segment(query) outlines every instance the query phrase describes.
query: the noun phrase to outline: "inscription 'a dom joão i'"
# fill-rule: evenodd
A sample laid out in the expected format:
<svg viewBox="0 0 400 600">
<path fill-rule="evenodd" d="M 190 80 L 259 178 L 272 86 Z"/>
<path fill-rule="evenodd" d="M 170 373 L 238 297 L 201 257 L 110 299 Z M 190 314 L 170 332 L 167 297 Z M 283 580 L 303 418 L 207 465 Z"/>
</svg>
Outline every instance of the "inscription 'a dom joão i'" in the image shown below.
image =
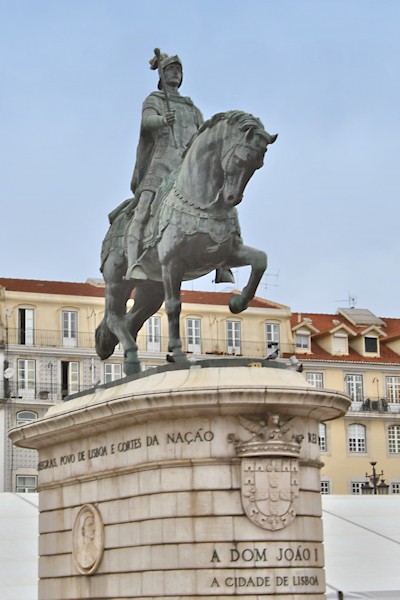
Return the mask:
<svg viewBox="0 0 400 600">
<path fill-rule="evenodd" d="M 320 558 L 319 553 L 319 546 L 316 544 L 281 545 L 276 543 L 272 543 L 264 546 L 248 547 L 243 548 L 236 546 L 227 550 L 216 548 L 213 551 L 210 562 L 216 566 L 220 562 L 237 564 L 248 563 L 256 563 L 260 565 L 270 565 L 282 563 L 287 564 L 295 564 L 298 566 L 305 566 L 311 563 L 315 564 L 319 562 Z"/>
</svg>

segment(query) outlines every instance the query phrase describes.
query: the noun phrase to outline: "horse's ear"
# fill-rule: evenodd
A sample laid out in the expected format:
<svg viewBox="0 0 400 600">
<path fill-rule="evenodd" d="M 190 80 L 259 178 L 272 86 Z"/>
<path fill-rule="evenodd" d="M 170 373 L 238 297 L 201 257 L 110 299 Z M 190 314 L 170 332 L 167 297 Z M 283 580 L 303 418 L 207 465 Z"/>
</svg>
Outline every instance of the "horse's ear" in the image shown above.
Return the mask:
<svg viewBox="0 0 400 600">
<path fill-rule="evenodd" d="M 245 136 L 245 140 L 246 142 L 250 142 L 253 139 L 254 131 L 252 127 L 248 129 Z"/>
<path fill-rule="evenodd" d="M 269 135 L 271 141 L 268 143 L 270 144 L 274 143 L 276 140 L 278 136 L 278 134 L 271 135 L 270 133 L 270 137 Z"/>
</svg>

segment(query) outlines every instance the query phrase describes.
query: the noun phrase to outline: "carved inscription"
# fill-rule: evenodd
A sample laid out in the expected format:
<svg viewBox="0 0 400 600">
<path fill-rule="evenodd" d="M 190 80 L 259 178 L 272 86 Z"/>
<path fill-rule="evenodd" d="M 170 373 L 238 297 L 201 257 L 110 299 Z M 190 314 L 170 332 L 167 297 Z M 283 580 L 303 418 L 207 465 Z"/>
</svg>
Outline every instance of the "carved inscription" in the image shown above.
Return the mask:
<svg viewBox="0 0 400 600">
<path fill-rule="evenodd" d="M 88 450 L 80 450 L 77 452 L 41 460 L 38 464 L 38 471 L 51 469 L 68 465 L 84 461 L 90 461 L 111 455 L 135 451 L 145 447 L 159 446 L 163 444 L 167 446 L 176 445 L 187 445 L 205 443 L 209 443 L 213 440 L 215 436 L 213 431 L 201 428 L 191 431 L 181 431 L 167 432 L 163 437 L 155 435 L 150 435 L 121 440 L 107 445 L 101 445 L 89 448 Z"/>
<path fill-rule="evenodd" d="M 308 432 L 308 443 L 313 444 L 318 444 L 318 437 L 316 433 L 312 433 Z"/>
<path fill-rule="evenodd" d="M 250 595 L 264 593 L 268 595 L 281 594 L 312 593 L 323 593 L 325 584 L 325 580 L 322 568 L 324 562 L 322 545 L 318 542 L 310 543 L 272 541 L 265 543 L 259 542 L 232 544 L 215 544 L 210 552 L 209 564 L 213 571 L 209 579 L 209 589 L 214 593 L 236 593 Z"/>
<path fill-rule="evenodd" d="M 298 588 L 311 588 L 319 587 L 321 579 L 316 575 L 272 575 L 262 576 L 258 575 L 242 576 L 229 576 L 222 579 L 215 577 L 212 580 L 210 588 L 219 588 L 224 586 L 228 588 L 271 588 L 270 591 L 276 590 L 278 588 L 289 588 L 285 591 L 294 591 Z"/>
<path fill-rule="evenodd" d="M 240 544 L 231 547 L 219 544 L 214 547 L 210 558 L 210 562 L 213 567 L 232 567 L 237 568 L 249 566 L 266 567 L 314 567 L 323 565 L 322 549 L 320 543 L 293 543 L 271 542 L 266 544 L 258 543 L 254 543 L 250 545 Z"/>
</svg>

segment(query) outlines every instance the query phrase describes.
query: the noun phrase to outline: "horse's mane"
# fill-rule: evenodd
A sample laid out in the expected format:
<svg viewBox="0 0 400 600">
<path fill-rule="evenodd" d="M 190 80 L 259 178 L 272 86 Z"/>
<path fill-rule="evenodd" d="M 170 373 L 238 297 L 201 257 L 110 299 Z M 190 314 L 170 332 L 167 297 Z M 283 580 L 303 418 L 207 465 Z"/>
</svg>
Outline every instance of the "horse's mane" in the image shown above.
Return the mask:
<svg viewBox="0 0 400 600">
<path fill-rule="evenodd" d="M 208 129 L 212 128 L 220 122 L 225 121 L 230 125 L 238 125 L 240 131 L 246 132 L 250 131 L 262 136 L 269 141 L 270 137 L 260 120 L 252 115 L 238 110 L 233 110 L 225 112 L 218 113 L 204 122 L 192 137 L 188 143 L 184 151 L 183 156 L 184 157 L 198 136 Z"/>
</svg>

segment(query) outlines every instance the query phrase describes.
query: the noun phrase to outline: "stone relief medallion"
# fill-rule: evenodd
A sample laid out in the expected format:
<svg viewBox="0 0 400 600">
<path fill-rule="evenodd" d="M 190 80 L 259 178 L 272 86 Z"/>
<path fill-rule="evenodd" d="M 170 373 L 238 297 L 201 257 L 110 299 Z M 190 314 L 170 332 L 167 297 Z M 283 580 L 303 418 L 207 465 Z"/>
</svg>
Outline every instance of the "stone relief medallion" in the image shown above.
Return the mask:
<svg viewBox="0 0 400 600">
<path fill-rule="evenodd" d="M 272 530 L 282 529 L 291 523 L 296 515 L 299 493 L 299 465 L 298 458 L 303 436 L 292 432 L 292 424 L 293 418 L 285 421 L 279 414 L 273 414 L 268 416 L 263 420 L 256 421 L 240 416 L 239 421 L 242 426 L 253 435 L 249 440 L 243 441 L 233 434 L 228 435 L 228 440 L 234 444 L 237 456 L 241 457 L 241 495 L 243 508 L 248 518 L 255 524 L 263 529 Z"/>
<path fill-rule="evenodd" d="M 83 574 L 88 575 L 95 573 L 102 559 L 104 548 L 104 527 L 101 515 L 97 508 L 91 504 L 86 504 L 81 507 L 78 513 L 75 520 L 72 532 L 72 538 L 73 556 L 75 564 L 79 572 Z"/>
</svg>

